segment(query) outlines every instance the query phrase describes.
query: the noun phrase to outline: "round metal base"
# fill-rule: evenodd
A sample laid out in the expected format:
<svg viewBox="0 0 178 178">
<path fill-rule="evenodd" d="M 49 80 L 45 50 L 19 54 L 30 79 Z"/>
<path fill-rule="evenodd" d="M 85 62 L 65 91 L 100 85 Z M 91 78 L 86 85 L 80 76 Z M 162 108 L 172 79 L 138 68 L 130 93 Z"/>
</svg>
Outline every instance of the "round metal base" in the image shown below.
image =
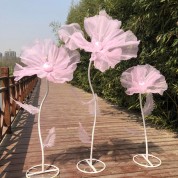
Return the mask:
<svg viewBox="0 0 178 178">
<path fill-rule="evenodd" d="M 103 171 L 106 167 L 105 163 L 101 161 L 96 159 L 92 159 L 92 163 L 91 164 L 90 159 L 85 159 L 80 161 L 79 161 L 76 166 L 78 170 L 84 173 L 98 173 Z"/>
<path fill-rule="evenodd" d="M 27 170 L 26 174 L 26 178 L 48 178 L 46 177 L 51 178 L 55 178 L 59 173 L 59 168 L 53 165 L 45 164 L 44 165 L 44 171 L 42 171 L 42 165 L 40 164 L 41 165 L 36 165 Z"/>
<path fill-rule="evenodd" d="M 151 167 L 149 168 L 153 167 L 157 167 L 161 165 L 161 160 L 157 157 L 150 154 L 149 153 L 147 158 L 146 155 L 147 154 L 138 154 L 133 157 L 133 161 L 137 164 L 144 167 Z"/>
</svg>

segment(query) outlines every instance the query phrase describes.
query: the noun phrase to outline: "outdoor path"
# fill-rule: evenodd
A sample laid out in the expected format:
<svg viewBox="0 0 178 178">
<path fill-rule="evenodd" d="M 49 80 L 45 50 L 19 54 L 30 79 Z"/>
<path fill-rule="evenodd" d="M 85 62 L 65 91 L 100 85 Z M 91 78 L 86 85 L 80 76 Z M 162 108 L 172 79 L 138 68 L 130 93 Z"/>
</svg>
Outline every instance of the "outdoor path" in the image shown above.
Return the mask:
<svg viewBox="0 0 178 178">
<path fill-rule="evenodd" d="M 50 128 L 55 127 L 56 131 L 56 141 L 53 147 L 45 149 L 45 163 L 54 164 L 60 168 L 60 178 L 89 178 L 91 177 L 106 178 L 178 178 L 178 136 L 167 131 L 159 130 L 147 126 L 149 152 L 155 156 L 159 157 L 162 161 L 162 166 L 155 168 L 147 168 L 141 167 L 134 163 L 132 159 L 135 154 L 145 153 L 145 149 L 142 120 L 139 117 L 114 106 L 99 98 L 100 114 L 97 118 L 94 147 L 94 158 L 100 159 L 106 164 L 106 168 L 103 172 L 96 174 L 85 174 L 78 171 L 76 167 L 77 162 L 85 158 L 89 158 L 90 152 L 90 145 L 82 143 L 79 138 L 78 127 L 80 121 L 89 134 L 91 133 L 93 118 L 88 111 L 88 105 L 83 103 L 91 100 L 92 95 L 72 86 L 69 84 L 56 84 L 50 83 L 50 91 L 42 109 L 41 118 L 42 137 L 44 140 Z M 37 115 L 33 116 L 24 111 L 21 111 L 13 124 L 13 135 L 7 135 L 0 146 L 0 178 L 24 178 L 26 170 L 33 166 L 41 163 L 41 155 L 37 129 Z M 36 106 L 39 105 L 45 92 L 45 85 L 43 80 L 35 89 L 29 102 Z"/>
</svg>

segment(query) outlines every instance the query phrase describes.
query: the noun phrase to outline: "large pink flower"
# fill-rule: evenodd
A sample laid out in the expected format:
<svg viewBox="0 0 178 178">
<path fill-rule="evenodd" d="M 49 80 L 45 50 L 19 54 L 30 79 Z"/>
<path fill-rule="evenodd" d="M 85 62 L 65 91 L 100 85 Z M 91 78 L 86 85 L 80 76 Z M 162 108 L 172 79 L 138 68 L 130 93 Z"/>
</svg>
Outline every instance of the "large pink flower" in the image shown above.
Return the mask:
<svg viewBox="0 0 178 178">
<path fill-rule="evenodd" d="M 94 66 L 98 69 L 103 72 L 111 67 L 114 68 L 116 64 L 123 60 L 127 60 L 137 56 L 138 46 L 139 42 L 134 34 L 130 31 L 125 32 L 120 28 L 121 22 L 117 20 L 113 20 L 105 11 L 100 11 L 99 15 L 93 17 L 85 18 L 84 23 L 84 27 L 87 33 L 91 39 L 91 42 L 89 42 L 85 39 L 82 31 L 81 30 L 79 25 L 75 23 L 69 25 L 65 25 L 61 27 L 58 34 L 59 34 L 60 39 L 66 43 L 66 47 L 70 48 L 72 50 L 78 48 L 84 49 L 86 51 L 92 53 L 90 60 L 94 61 Z"/>
<path fill-rule="evenodd" d="M 147 65 L 138 65 L 130 68 L 123 72 L 121 76 L 121 82 L 122 86 L 126 88 L 126 94 L 131 95 L 132 95 L 135 93 L 145 94 L 146 93 L 159 93 L 161 96 L 166 89 L 167 91 L 167 87 L 168 87 L 164 76 L 160 74 L 160 73 L 157 69 L 150 65 L 146 64 Z"/>
<path fill-rule="evenodd" d="M 40 78 L 48 78 L 46 79 L 55 83 L 65 83 L 63 82 L 72 80 L 73 76 L 73 72 L 74 72 L 80 59 L 80 54 L 76 51 L 72 51 L 62 46 L 58 48 L 51 40 L 46 40 L 43 42 L 37 41 L 32 47 L 24 49 L 20 57 L 21 58 L 21 62 L 25 64 L 25 68 L 18 64 L 17 63 L 14 69 L 14 73 L 15 79 L 16 81 L 20 79 L 25 76 L 30 76 L 35 74 Z"/>
</svg>

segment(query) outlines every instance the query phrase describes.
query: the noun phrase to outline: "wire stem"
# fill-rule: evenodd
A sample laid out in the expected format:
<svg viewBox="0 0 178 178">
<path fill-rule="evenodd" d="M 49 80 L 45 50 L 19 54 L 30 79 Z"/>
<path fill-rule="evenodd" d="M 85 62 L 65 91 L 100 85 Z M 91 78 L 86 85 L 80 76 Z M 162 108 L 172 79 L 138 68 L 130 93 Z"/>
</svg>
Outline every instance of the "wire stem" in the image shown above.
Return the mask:
<svg viewBox="0 0 178 178">
<path fill-rule="evenodd" d="M 144 131 L 145 140 L 146 152 L 146 158 L 148 161 L 148 145 L 147 136 L 146 127 L 144 114 L 143 110 L 142 101 L 142 97 L 140 93 L 139 95 L 139 99 L 140 103 L 141 113 L 143 121 Z"/>
<path fill-rule="evenodd" d="M 91 82 L 91 78 L 90 73 L 92 61 L 90 60 L 89 66 L 88 69 L 88 78 L 90 89 L 91 89 L 94 100 L 94 108 L 95 106 L 94 115 L 94 119 L 92 131 L 91 148 L 90 153 L 90 163 L 92 166 L 93 152 L 94 138 L 95 129 L 96 123 L 96 98 Z"/>
<path fill-rule="evenodd" d="M 42 172 L 44 172 L 44 149 L 41 133 L 41 127 L 40 123 L 41 111 L 43 104 L 48 94 L 49 90 L 49 84 L 47 80 L 46 78 L 46 92 L 44 97 L 43 98 L 39 108 L 38 121 L 38 131 L 41 148 L 42 158 Z"/>
</svg>

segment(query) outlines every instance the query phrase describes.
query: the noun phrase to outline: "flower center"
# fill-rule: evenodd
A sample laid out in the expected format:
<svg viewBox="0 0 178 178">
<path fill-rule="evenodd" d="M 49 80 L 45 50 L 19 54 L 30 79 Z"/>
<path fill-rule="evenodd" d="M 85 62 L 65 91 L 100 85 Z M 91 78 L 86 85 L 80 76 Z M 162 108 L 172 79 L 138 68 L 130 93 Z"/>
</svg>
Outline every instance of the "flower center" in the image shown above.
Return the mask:
<svg viewBox="0 0 178 178">
<path fill-rule="evenodd" d="M 44 63 L 43 67 L 44 71 L 49 72 L 53 71 L 53 67 L 49 62 L 45 62 L 47 63 Z"/>
<path fill-rule="evenodd" d="M 139 85 L 143 86 L 145 83 L 146 82 L 141 81 L 143 82 L 139 82 Z"/>
<path fill-rule="evenodd" d="M 97 49 L 98 50 L 102 50 L 102 47 L 101 42 L 97 41 L 96 40 L 95 45 Z"/>
</svg>

